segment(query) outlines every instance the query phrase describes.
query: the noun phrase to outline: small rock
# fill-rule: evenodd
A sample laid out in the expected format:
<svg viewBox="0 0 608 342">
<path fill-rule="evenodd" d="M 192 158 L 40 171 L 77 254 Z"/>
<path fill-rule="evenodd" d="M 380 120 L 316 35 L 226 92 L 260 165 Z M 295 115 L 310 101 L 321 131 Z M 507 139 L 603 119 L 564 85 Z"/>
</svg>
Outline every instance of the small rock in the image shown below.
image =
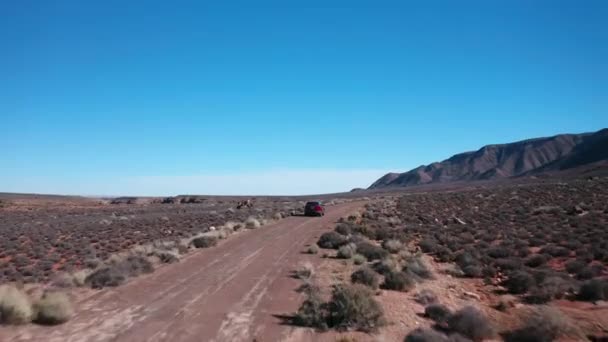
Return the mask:
<svg viewBox="0 0 608 342">
<path fill-rule="evenodd" d="M 481 297 L 477 294 L 472 292 L 464 291 L 463 294 L 466 297 L 477 300 L 481 300 Z"/>
</svg>

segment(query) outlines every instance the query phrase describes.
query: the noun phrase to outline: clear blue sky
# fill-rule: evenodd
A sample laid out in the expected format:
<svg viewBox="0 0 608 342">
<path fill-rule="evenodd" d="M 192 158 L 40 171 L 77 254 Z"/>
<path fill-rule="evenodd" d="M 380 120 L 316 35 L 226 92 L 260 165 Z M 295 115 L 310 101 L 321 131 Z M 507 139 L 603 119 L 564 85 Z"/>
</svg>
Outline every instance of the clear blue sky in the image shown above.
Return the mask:
<svg viewBox="0 0 608 342">
<path fill-rule="evenodd" d="M 167 195 L 179 193 L 257 194 L 329 192 L 367 186 L 386 171 L 403 171 L 489 144 L 560 133 L 594 131 L 608 126 L 608 1 L 291 1 L 259 2 L 201 1 L 56 1 L 4 1 L 0 6 L 0 191 L 111 195 Z M 298 179 L 308 174 L 318 180 L 304 185 Z"/>
</svg>

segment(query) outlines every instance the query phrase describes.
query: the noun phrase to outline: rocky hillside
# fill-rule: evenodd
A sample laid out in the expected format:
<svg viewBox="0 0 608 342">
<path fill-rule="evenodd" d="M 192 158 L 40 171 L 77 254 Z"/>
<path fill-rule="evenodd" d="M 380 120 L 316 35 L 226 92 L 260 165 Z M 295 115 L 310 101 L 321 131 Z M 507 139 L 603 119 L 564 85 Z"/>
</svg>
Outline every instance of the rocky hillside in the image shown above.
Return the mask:
<svg viewBox="0 0 608 342">
<path fill-rule="evenodd" d="M 446 160 L 419 167 L 404 173 L 389 173 L 379 179 L 371 185 L 369 189 L 376 189 L 388 187 L 400 187 L 434 183 L 446 183 L 458 181 L 488 180 L 521 176 L 544 172 L 566 170 L 608 159 L 608 129 L 604 129 L 594 133 L 556 135 L 551 137 L 532 139 L 507 144 L 487 145 L 476 151 L 457 154 Z"/>
</svg>

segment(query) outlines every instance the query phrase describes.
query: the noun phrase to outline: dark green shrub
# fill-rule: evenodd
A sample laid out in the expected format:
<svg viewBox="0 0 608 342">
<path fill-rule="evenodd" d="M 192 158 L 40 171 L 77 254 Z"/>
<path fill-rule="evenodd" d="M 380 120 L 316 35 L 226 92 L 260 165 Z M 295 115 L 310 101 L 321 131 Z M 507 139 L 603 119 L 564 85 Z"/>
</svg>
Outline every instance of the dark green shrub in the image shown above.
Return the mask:
<svg viewBox="0 0 608 342">
<path fill-rule="evenodd" d="M 522 294 L 527 292 L 531 288 L 535 285 L 535 281 L 533 276 L 528 273 L 524 271 L 516 271 L 511 273 L 508 278 L 505 284 L 509 292 L 513 294 Z"/>
<path fill-rule="evenodd" d="M 578 295 L 578 299 L 585 301 L 591 301 L 608 300 L 608 281 L 599 279 L 592 279 L 582 284 L 579 291 Z"/>
</svg>

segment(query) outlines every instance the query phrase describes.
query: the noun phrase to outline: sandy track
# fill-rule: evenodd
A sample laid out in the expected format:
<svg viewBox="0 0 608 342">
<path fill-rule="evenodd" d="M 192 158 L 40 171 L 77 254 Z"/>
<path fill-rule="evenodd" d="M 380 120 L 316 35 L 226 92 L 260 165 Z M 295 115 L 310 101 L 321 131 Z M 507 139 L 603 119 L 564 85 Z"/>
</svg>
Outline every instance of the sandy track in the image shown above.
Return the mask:
<svg viewBox="0 0 608 342">
<path fill-rule="evenodd" d="M 331 229 L 335 221 L 362 206 L 362 201 L 330 207 L 323 218 L 290 217 L 272 225 L 234 235 L 214 248 L 199 251 L 176 264 L 161 268 L 154 273 L 134 280 L 119 288 L 100 291 L 77 305 L 77 314 L 71 321 L 59 327 L 45 327 L 35 326 L 7 328 L 0 336 L 3 340 L 18 341 L 78 342 L 83 341 L 219 341 L 274 341 L 298 339 L 292 327 L 281 324 L 281 320 L 274 316 L 294 313 L 302 298 L 294 291 L 301 283 L 290 277 L 290 273 L 304 260 L 317 260 L 301 253 L 307 244 L 314 242 L 321 233 Z"/>
</svg>

